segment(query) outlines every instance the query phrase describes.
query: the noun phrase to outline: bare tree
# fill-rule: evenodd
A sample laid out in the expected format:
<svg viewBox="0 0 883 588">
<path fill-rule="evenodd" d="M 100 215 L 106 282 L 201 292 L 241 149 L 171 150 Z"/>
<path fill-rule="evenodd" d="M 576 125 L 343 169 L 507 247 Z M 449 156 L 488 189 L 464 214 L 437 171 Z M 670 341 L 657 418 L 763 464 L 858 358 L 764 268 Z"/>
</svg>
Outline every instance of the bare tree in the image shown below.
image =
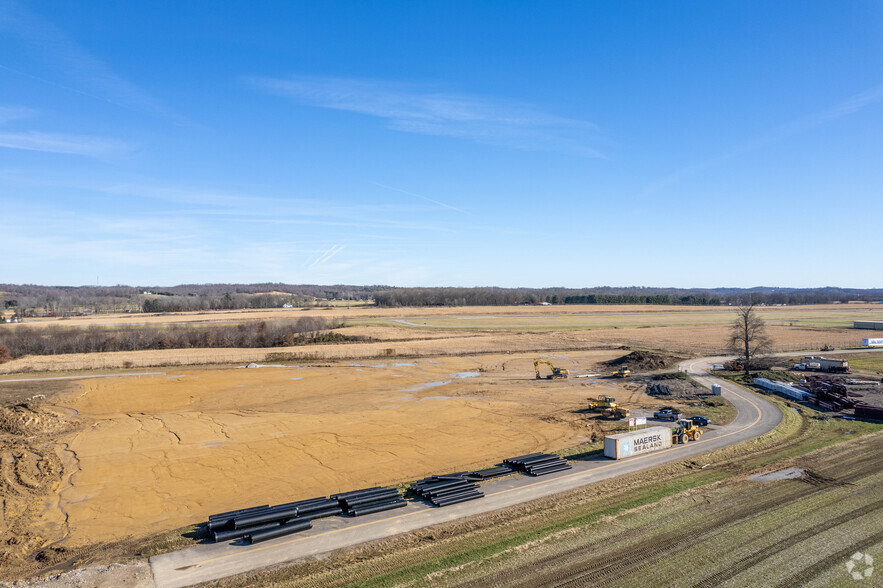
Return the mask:
<svg viewBox="0 0 883 588">
<path fill-rule="evenodd" d="M 737 316 L 732 325 L 729 347 L 732 351 L 738 354 L 744 365 L 746 376 L 750 376 L 750 365 L 752 360 L 771 351 L 772 345 L 771 339 L 766 335 L 765 324 L 754 304 L 738 306 Z"/>
</svg>

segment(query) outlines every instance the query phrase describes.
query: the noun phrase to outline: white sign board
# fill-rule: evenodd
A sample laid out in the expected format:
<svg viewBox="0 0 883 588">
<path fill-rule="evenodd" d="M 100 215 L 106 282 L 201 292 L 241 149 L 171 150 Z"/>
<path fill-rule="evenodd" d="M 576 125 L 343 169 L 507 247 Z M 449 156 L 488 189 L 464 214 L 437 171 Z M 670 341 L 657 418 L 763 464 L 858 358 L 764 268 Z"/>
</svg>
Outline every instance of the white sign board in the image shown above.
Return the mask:
<svg viewBox="0 0 883 588">
<path fill-rule="evenodd" d="M 639 417 L 635 419 L 635 426 L 646 425 L 647 423 L 647 418 L 645 417 Z"/>
<path fill-rule="evenodd" d="M 634 418 L 630 418 L 629 421 L 629 427 L 634 427 L 635 425 L 635 420 Z"/>
</svg>

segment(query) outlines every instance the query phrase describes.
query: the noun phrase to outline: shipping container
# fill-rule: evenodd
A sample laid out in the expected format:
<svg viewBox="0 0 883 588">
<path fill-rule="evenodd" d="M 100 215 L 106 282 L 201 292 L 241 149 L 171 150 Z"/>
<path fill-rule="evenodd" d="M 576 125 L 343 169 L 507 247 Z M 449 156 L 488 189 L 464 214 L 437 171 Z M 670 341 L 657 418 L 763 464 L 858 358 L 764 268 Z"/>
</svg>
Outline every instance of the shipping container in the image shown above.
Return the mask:
<svg viewBox="0 0 883 588">
<path fill-rule="evenodd" d="M 862 340 L 862 346 L 869 347 L 878 347 L 883 346 L 883 338 L 866 338 Z"/>
<path fill-rule="evenodd" d="M 671 447 L 672 443 L 672 433 L 670 427 L 656 426 L 629 432 L 606 436 L 604 443 L 604 455 L 609 458 L 616 459 L 621 459 L 636 455 L 643 454 Z"/>
</svg>

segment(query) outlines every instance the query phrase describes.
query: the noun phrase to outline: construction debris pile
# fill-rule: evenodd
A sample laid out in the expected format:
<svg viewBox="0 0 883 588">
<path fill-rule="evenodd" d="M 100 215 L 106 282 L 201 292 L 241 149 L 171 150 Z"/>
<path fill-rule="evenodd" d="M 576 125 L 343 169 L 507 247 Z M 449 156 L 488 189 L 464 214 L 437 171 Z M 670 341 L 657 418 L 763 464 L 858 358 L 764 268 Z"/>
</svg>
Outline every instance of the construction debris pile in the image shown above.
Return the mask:
<svg viewBox="0 0 883 588">
<path fill-rule="evenodd" d="M 651 396 L 671 396 L 672 393 L 668 385 L 661 384 L 655 384 L 648 386 L 646 393 Z"/>
<path fill-rule="evenodd" d="M 376 487 L 332 495 L 331 499 L 338 501 L 340 509 L 344 511 L 350 516 L 356 517 L 406 506 L 406 502 L 398 490 L 386 487 Z"/>
<path fill-rule="evenodd" d="M 808 376 L 804 382 L 797 384 L 775 382 L 762 378 L 755 378 L 754 383 L 758 385 L 775 391 L 795 400 L 811 402 L 814 406 L 831 411 L 838 412 L 854 408 L 856 418 L 879 420 L 883 420 L 883 408 L 871 405 L 860 399 L 865 395 L 850 390 L 846 384 L 839 380 L 826 376 Z"/>
<path fill-rule="evenodd" d="M 854 392 L 850 392 L 846 386 L 842 383 L 833 379 L 821 376 L 811 376 L 806 379 L 806 384 L 800 387 L 805 389 L 814 397 L 813 404 L 826 410 L 839 411 L 849 408 L 855 408 L 861 401 L 854 399 L 863 396 Z"/>
<path fill-rule="evenodd" d="M 517 457 L 507 459 L 502 463 L 510 465 L 519 470 L 523 471 L 532 476 L 539 476 L 569 469 L 573 466 L 568 465 L 566 460 L 555 454 L 534 453 Z"/>
<path fill-rule="evenodd" d="M 464 472 L 444 475 L 434 475 L 418 481 L 408 488 L 411 492 L 427 500 L 436 506 L 441 507 L 484 497 L 484 495 L 472 480 L 467 480 Z"/>
</svg>

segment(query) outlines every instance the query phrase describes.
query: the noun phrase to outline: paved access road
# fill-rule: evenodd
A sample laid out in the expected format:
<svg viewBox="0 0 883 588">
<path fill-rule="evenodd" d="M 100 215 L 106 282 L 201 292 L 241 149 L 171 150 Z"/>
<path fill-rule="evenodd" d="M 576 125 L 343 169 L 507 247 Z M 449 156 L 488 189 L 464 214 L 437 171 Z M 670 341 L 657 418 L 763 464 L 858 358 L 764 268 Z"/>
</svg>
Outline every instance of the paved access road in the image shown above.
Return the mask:
<svg viewBox="0 0 883 588">
<path fill-rule="evenodd" d="M 157 587 L 164 588 L 186 586 L 312 556 L 437 524 L 508 507 L 576 488 L 591 483 L 688 457 L 757 437 L 775 428 L 782 419 L 781 410 L 765 399 L 705 373 L 711 364 L 721 362 L 724 358 L 691 359 L 679 366 L 707 388 L 713 383 L 721 385 L 724 397 L 734 404 L 738 411 L 737 419 L 725 426 L 712 426 L 700 440 L 668 449 L 619 461 L 600 458 L 584 461 L 570 461 L 573 469 L 542 477 L 517 476 L 484 484 L 485 498 L 442 508 L 431 507 L 421 502 L 413 502 L 403 509 L 356 518 L 336 517 L 317 520 L 311 530 L 252 546 L 227 543 L 201 545 L 151 558 L 150 563 Z"/>
</svg>

